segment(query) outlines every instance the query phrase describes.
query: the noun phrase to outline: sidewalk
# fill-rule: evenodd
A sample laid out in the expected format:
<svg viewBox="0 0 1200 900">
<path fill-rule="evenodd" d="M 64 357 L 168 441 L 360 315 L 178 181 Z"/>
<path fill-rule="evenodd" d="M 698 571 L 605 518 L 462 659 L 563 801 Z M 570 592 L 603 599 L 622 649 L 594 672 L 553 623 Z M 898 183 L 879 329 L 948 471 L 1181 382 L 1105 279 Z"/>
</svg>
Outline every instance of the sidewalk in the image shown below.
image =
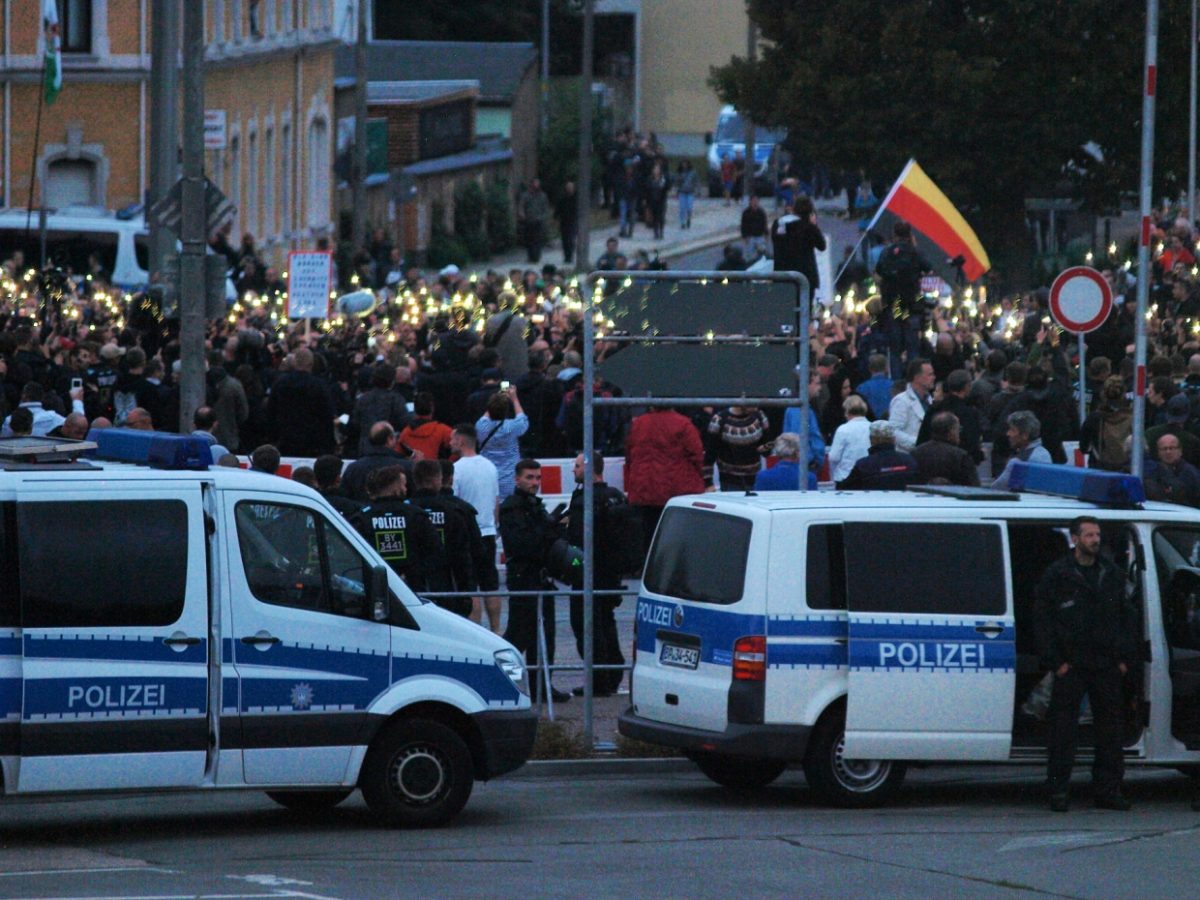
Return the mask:
<svg viewBox="0 0 1200 900">
<path fill-rule="evenodd" d="M 655 240 L 651 229 L 640 223 L 635 227 L 633 238 L 619 238 L 619 249 L 632 261 L 638 250 L 645 250 L 652 259 L 656 252 L 663 261 L 740 239 L 740 218 L 746 202 L 726 206 L 723 199 L 697 195 L 694 202 L 691 228 L 680 229 L 678 215 L 678 197 L 669 198 L 663 239 Z M 514 268 L 540 270 L 543 265 L 564 266 L 561 242 L 556 234 L 544 249 L 539 263 L 530 263 L 524 249 L 518 247 L 485 263 L 473 263 L 463 269 L 468 272 L 482 272 L 489 268 L 504 272 Z M 616 219 L 609 219 L 606 212 L 595 210 L 589 244 L 592 265 L 605 251 L 607 238 L 618 236 L 619 224 Z M 845 210 L 845 200 L 843 195 L 827 200 L 819 200 L 815 204 L 827 230 L 831 212 Z M 775 209 L 775 201 L 768 197 L 759 199 L 771 222 L 783 211 Z M 714 253 L 712 263 L 714 267 L 721 256 L 719 250 Z"/>
<path fill-rule="evenodd" d="M 725 207 L 722 199 L 712 200 L 706 197 L 697 197 L 694 204 L 691 229 L 679 228 L 677 197 L 669 199 L 663 240 L 654 240 L 652 229 L 640 223 L 635 228 L 632 238 L 619 238 L 621 251 L 632 261 L 637 250 L 644 250 L 653 258 L 655 251 L 664 259 L 738 238 L 741 208 L 736 206 Z M 563 254 L 555 223 L 550 223 L 555 232 L 554 239 L 544 248 L 539 263 L 530 263 L 523 248 L 516 247 L 502 256 L 494 257 L 487 263 L 472 264 L 467 270 L 480 270 L 490 268 L 505 272 L 513 268 L 540 270 L 543 265 L 563 266 Z M 590 235 L 590 262 L 594 263 L 606 250 L 606 239 L 618 236 L 619 226 L 617 219 L 608 219 L 606 211 L 596 210 L 593 216 L 593 226 Z"/>
</svg>

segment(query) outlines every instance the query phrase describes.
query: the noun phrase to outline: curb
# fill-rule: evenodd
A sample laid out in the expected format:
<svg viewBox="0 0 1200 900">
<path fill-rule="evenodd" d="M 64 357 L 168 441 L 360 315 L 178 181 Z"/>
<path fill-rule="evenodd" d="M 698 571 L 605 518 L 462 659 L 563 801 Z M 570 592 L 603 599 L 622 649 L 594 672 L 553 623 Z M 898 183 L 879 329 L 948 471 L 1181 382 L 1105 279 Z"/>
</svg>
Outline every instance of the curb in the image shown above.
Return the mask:
<svg viewBox="0 0 1200 900">
<path fill-rule="evenodd" d="M 609 759 L 553 760 L 531 761 L 513 773 L 503 776 L 507 779 L 525 780 L 532 779 L 583 776 L 669 774 L 680 774 L 697 771 L 694 764 L 689 760 L 681 758 L 659 758 L 637 759 L 614 758 Z"/>
</svg>

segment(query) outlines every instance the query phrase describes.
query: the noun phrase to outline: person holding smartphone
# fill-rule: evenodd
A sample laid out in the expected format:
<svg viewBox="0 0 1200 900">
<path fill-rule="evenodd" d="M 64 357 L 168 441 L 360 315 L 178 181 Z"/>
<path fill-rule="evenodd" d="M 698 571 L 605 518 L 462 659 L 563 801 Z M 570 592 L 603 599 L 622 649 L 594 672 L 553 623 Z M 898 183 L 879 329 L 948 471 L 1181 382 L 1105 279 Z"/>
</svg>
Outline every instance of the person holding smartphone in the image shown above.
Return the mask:
<svg viewBox="0 0 1200 900">
<path fill-rule="evenodd" d="M 517 392 L 508 384 L 492 396 L 483 415 L 476 422 L 479 454 L 488 459 L 495 465 L 499 474 L 500 500 L 512 494 L 514 487 L 515 466 L 521 457 L 518 439 L 528 431 L 529 421 L 521 406 Z"/>
</svg>

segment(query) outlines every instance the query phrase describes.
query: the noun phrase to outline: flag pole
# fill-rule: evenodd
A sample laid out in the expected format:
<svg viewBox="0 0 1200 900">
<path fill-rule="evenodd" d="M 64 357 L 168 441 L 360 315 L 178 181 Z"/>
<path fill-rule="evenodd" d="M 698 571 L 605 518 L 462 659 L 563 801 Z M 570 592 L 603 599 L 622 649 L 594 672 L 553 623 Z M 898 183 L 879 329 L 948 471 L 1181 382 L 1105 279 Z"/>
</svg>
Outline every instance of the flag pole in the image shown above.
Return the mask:
<svg viewBox="0 0 1200 900">
<path fill-rule="evenodd" d="M 45 96 L 45 84 L 47 68 L 47 55 L 43 53 L 42 75 L 38 91 L 38 100 L 32 158 L 30 183 L 27 202 L 27 212 L 24 239 L 28 243 L 31 224 L 32 205 L 38 170 L 37 163 L 40 144 L 40 133 Z M 45 260 L 39 260 L 39 268 L 44 267 Z"/>
<path fill-rule="evenodd" d="M 892 186 L 854 246 L 855 252 L 874 227 L 889 203 L 912 168 L 915 164 L 915 159 L 910 159 Z M 853 253 L 844 262 L 834 278 L 834 286 L 841 277 L 854 255 Z"/>
</svg>

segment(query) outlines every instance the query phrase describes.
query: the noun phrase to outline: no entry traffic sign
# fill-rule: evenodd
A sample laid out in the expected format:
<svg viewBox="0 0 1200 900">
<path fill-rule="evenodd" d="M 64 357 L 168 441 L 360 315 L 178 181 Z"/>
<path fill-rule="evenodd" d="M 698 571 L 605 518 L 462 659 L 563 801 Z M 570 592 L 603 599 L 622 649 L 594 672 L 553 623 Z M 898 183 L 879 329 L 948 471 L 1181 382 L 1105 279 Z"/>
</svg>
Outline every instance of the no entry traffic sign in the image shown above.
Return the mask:
<svg viewBox="0 0 1200 900">
<path fill-rule="evenodd" d="M 1085 334 L 1101 326 L 1111 313 L 1113 306 L 1113 297 L 1110 285 L 1098 271 L 1090 267 L 1076 266 L 1063 271 L 1054 281 L 1050 291 L 1049 302 L 1051 315 L 1064 330 L 1076 334 Z"/>
</svg>

